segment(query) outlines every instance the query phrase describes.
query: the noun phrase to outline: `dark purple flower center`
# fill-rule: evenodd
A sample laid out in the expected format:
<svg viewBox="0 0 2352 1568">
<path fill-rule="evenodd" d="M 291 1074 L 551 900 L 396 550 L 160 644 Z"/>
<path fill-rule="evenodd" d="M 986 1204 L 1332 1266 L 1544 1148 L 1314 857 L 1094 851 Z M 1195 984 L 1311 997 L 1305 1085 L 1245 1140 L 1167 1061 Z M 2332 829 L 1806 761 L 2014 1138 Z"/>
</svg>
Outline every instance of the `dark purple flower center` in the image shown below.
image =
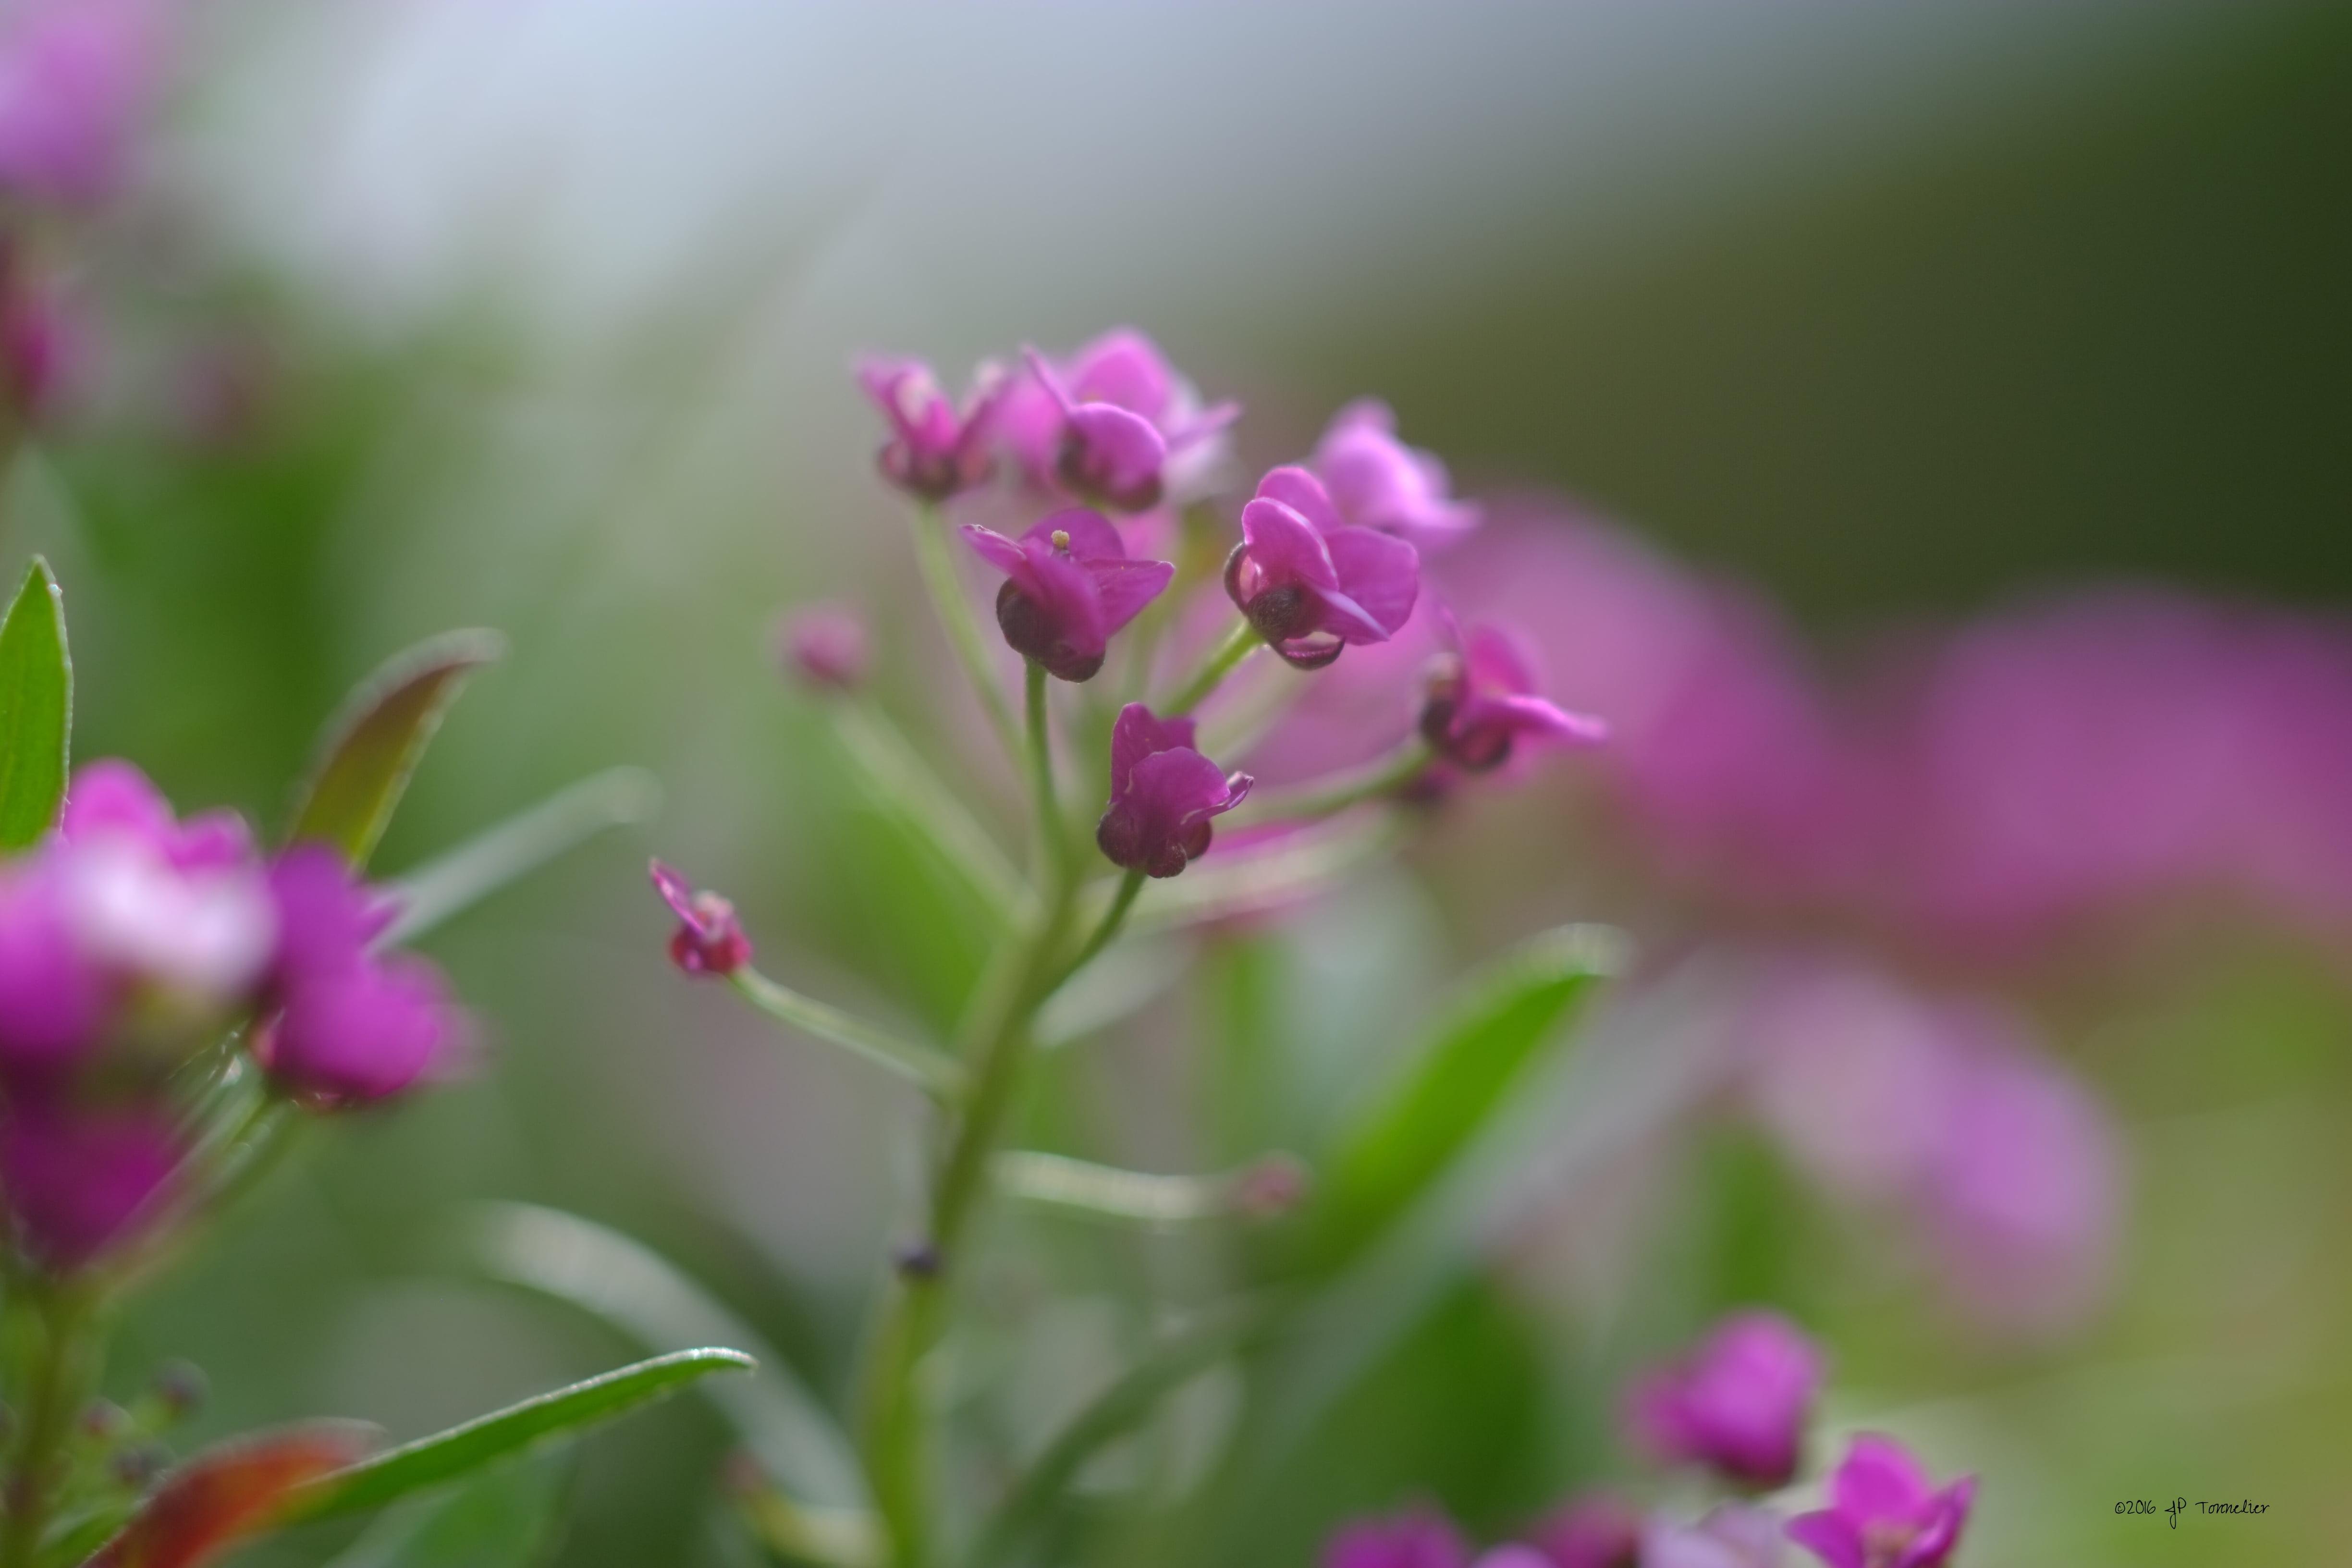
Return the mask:
<svg viewBox="0 0 2352 1568">
<path fill-rule="evenodd" d="M 1105 657 L 1102 651 L 1082 652 L 1069 644 L 1060 620 L 1008 579 L 1000 588 L 995 605 L 997 621 L 1007 642 L 1015 651 L 1043 666 L 1052 675 L 1064 681 L 1083 682 L 1100 671 Z"/>
<path fill-rule="evenodd" d="M 1143 512 L 1158 505 L 1163 495 L 1163 479 L 1157 469 L 1145 474 L 1121 474 L 1115 459 L 1075 427 L 1066 427 L 1057 454 L 1056 473 L 1072 492 L 1098 505 L 1127 512 Z"/>
</svg>

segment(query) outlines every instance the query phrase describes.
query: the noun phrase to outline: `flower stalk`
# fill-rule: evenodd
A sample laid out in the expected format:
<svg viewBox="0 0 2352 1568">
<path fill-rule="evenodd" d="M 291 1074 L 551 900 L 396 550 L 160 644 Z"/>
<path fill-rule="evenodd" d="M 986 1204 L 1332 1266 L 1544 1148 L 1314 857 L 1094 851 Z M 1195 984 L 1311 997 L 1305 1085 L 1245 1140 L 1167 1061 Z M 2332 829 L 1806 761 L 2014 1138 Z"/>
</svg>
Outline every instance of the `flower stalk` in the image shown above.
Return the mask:
<svg viewBox="0 0 2352 1568">
<path fill-rule="evenodd" d="M 1186 716 L 1217 689 L 1226 678 L 1265 644 L 1258 632 L 1246 619 L 1239 620 L 1180 690 L 1160 710 L 1164 717 Z"/>
<path fill-rule="evenodd" d="M 960 584 L 947 538 L 947 521 L 937 506 L 926 503 L 917 507 L 913 531 L 919 563 L 936 612 L 1007 756 L 1017 760 L 1022 754 L 1021 734 L 1010 708 L 998 684 L 985 637 Z"/>
</svg>

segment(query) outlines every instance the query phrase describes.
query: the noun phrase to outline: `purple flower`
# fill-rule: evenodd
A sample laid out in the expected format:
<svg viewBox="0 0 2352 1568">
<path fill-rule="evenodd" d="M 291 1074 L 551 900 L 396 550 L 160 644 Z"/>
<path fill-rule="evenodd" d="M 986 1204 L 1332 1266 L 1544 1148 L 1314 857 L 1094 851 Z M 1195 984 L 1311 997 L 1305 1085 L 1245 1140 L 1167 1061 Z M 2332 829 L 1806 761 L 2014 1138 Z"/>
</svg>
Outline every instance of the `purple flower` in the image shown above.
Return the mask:
<svg viewBox="0 0 2352 1568">
<path fill-rule="evenodd" d="M 353 877 L 340 856 L 324 845 L 306 842 L 288 849 L 270 871 L 280 933 L 270 988 L 278 1011 L 257 1036 L 256 1057 L 278 1085 L 316 1108 L 337 1108 L 381 1100 L 408 1088 L 441 1066 L 462 1046 L 465 1026 L 436 968 L 410 955 L 380 956 L 373 949 L 397 910 Z"/>
<path fill-rule="evenodd" d="M 1097 512 L 1074 508 L 1055 513 L 1034 526 L 1017 541 L 978 525 L 965 525 L 961 532 L 977 553 L 1008 575 L 995 604 L 997 618 L 1008 645 L 1060 679 L 1077 682 L 1088 679 L 1100 669 L 1109 639 L 1169 584 L 1175 570 L 1171 563 L 1129 560 L 1118 530 Z"/>
<path fill-rule="evenodd" d="M 1539 1523 L 1529 1532 L 1530 1542 L 1553 1568 L 1638 1568 L 1643 1524 L 1641 1517 L 1622 1500 L 1602 1492 L 1577 1498 Z"/>
<path fill-rule="evenodd" d="M 1126 327 L 1105 334 L 1058 364 L 1024 349 L 1029 373 L 1006 392 L 1000 425 L 1008 444 L 1033 481 L 1123 513 L 1148 511 L 1200 481 L 1223 460 L 1222 433 L 1240 413 L 1230 401 L 1203 409 L 1194 390 L 1176 374 L 1148 336 Z"/>
<path fill-rule="evenodd" d="M 1130 703 L 1119 711 L 1111 739 L 1111 797 L 1097 827 L 1097 843 L 1112 863 L 1158 878 L 1174 877 L 1210 848 L 1213 818 L 1242 804 L 1253 784 L 1248 774 L 1226 774 L 1193 747 L 1194 723 L 1189 719 L 1159 720 L 1142 703 Z"/>
<path fill-rule="evenodd" d="M 1007 381 L 1000 366 L 984 363 L 975 374 L 973 386 L 960 408 L 946 394 L 929 364 L 908 358 L 876 357 L 861 362 L 856 372 L 861 384 L 890 425 L 892 437 L 877 454 L 880 470 L 894 485 L 925 499 L 940 501 L 986 480 L 993 464 L 986 447 L 992 415 Z"/>
<path fill-rule="evenodd" d="M 669 943 L 670 957 L 680 970 L 690 974 L 725 977 L 752 960 L 752 943 L 741 929 L 731 902 L 715 892 L 697 889 L 677 871 L 656 858 L 649 867 L 655 887 L 680 922 Z"/>
<path fill-rule="evenodd" d="M 17 8 L 0 41 L 0 186 L 32 200 L 74 204 L 97 201 L 110 194 L 123 179 L 133 131 L 154 81 L 162 32 L 154 5 L 143 0 L 37 0 Z"/>
<path fill-rule="evenodd" d="M 1687 1359 L 1650 1374 L 1635 1386 L 1628 1402 L 1628 1420 L 1636 1440 L 1664 1463 L 1699 1462 L 1738 1482 L 1767 1489 L 1786 1485 L 1797 1469 L 1806 1424 L 1822 1379 L 1821 1356 L 1811 1342 L 1789 1321 L 1768 1311 L 1746 1311 L 1724 1319 Z"/>
<path fill-rule="evenodd" d="M 1342 1528 L 1327 1542 L 1318 1559 L 1319 1568 L 1470 1568 L 1473 1555 L 1468 1542 L 1444 1514 L 1432 1509 L 1414 1507 L 1387 1518 L 1359 1521 Z"/>
<path fill-rule="evenodd" d="M 1654 1519 L 1642 1534 L 1639 1568 L 1777 1568 L 1784 1557 L 1783 1521 L 1769 1510 L 1748 1506 L 1725 1505 L 1713 1510 L 1695 1525 Z"/>
<path fill-rule="evenodd" d="M 1855 1438 L 1832 1482 L 1832 1508 L 1798 1516 L 1787 1525 L 1787 1534 L 1832 1568 L 1940 1568 L 1956 1547 L 1967 1521 L 1976 1479 L 1966 1477 L 1938 1491 L 1913 1456 L 1891 1437 L 1868 1433 Z"/>
<path fill-rule="evenodd" d="M 87 1110 L 36 1099 L 13 1100 L 0 1122 L 0 1193 L 21 1247 L 49 1269 L 61 1272 L 79 1267 L 131 1235 L 140 1224 L 153 1215 L 182 1157 L 171 1117 L 157 1106 Z"/>
<path fill-rule="evenodd" d="M 1344 407 L 1328 425 L 1307 465 L 1322 482 L 1342 519 L 1352 525 L 1374 528 L 1407 538 L 1426 552 L 1452 542 L 1476 527 L 1482 515 L 1478 506 L 1451 499 L 1445 468 L 1432 453 L 1408 447 L 1396 438 L 1394 415 L 1383 402 L 1365 398 Z"/>
<path fill-rule="evenodd" d="M 1419 589 L 1419 556 L 1410 542 L 1369 528 L 1346 525 L 1319 480 L 1304 468 L 1286 467 L 1270 470 L 1242 513 L 1244 540 L 1228 559 L 1223 578 L 1229 596 L 1276 653 L 1299 668 L 1317 668 L 1332 662 L 1346 646 L 1384 642 L 1410 618 Z"/>
<path fill-rule="evenodd" d="M 36 420 L 55 407 L 87 354 L 79 324 L 57 289 L 25 264 L 18 247 L 0 238 L 0 392 L 9 414 L 17 420 Z"/>
<path fill-rule="evenodd" d="M 0 1068 L 15 1079 L 28 1075 L 46 1078 L 74 1065 L 96 1043 L 105 1024 L 113 992 L 108 978 L 79 942 L 52 856 L 36 856 L 0 872 Z"/>
<path fill-rule="evenodd" d="M 255 852 L 250 831 L 241 817 L 232 811 L 206 812 L 180 822 L 168 801 L 133 763 L 120 759 L 102 759 L 77 768 L 58 822 L 64 837 L 77 843 L 116 835 L 139 841 L 173 867 L 184 869 L 218 869 L 249 863 Z"/>
<path fill-rule="evenodd" d="M 1522 737 L 1532 742 L 1574 745 L 1592 745 L 1607 738 L 1607 724 L 1594 717 L 1569 712 L 1538 695 L 1531 655 L 1510 634 L 1496 626 L 1472 626 L 1456 649 L 1439 656 L 1430 668 L 1419 726 L 1424 738 L 1445 760 L 1469 773 L 1487 772 L 1509 761 Z"/>
<path fill-rule="evenodd" d="M 855 612 L 836 605 L 814 605 L 795 612 L 787 618 L 782 629 L 781 650 L 789 667 L 812 687 L 850 691 L 863 683 L 868 668 L 868 638 L 864 622 Z"/>
</svg>

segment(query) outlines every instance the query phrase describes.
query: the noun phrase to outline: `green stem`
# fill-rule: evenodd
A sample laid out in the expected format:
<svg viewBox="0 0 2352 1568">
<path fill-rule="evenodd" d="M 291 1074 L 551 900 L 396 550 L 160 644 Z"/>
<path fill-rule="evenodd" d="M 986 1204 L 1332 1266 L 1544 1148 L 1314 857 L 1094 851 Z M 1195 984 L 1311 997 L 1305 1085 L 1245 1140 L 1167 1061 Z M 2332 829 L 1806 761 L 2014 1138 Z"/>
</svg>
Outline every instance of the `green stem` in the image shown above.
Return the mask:
<svg viewBox="0 0 2352 1568">
<path fill-rule="evenodd" d="M 997 1153 L 991 1163 L 994 1188 L 1005 1197 L 1086 1216 L 1153 1227 L 1169 1227 L 1228 1217 L 1239 1210 L 1244 1190 L 1236 1173 L 1176 1174 L 1132 1171 L 1045 1152 L 1010 1149 Z"/>
<path fill-rule="evenodd" d="M 919 507 L 915 528 L 917 556 L 936 611 L 1009 757 L 1017 762 L 1021 754 L 1020 732 L 1005 697 L 999 685 L 985 637 L 958 578 L 949 542 L 945 516 L 934 504 Z"/>
<path fill-rule="evenodd" d="M 1032 793 L 1036 811 L 1037 861 L 1040 879 L 1055 886 L 1067 880 L 1068 848 L 1058 796 L 1052 755 L 1046 670 L 1043 665 L 1033 660 L 1027 663 L 1025 689 L 1026 750 Z"/>
<path fill-rule="evenodd" d="M 1264 644 L 1255 629 L 1245 618 L 1238 622 L 1192 678 L 1158 714 L 1161 719 L 1185 715 L 1213 693 L 1228 674 Z"/>
<path fill-rule="evenodd" d="M 1027 896 L 1015 867 L 966 805 L 926 763 L 918 751 L 878 707 L 856 698 L 842 697 L 824 704 L 840 746 L 878 797 L 892 806 L 902 823 L 937 852 L 988 906 L 1000 923 L 1021 914 Z"/>
<path fill-rule="evenodd" d="M 1145 872 L 1131 869 L 1127 871 L 1112 901 L 1094 931 L 1055 979 L 1052 990 L 1056 991 L 1103 951 L 1117 935 L 1144 884 Z"/>
<path fill-rule="evenodd" d="M 1389 754 L 1356 769 L 1286 791 L 1273 791 L 1253 795 L 1246 805 L 1247 820 L 1313 819 L 1330 816 L 1363 802 L 1389 797 L 1418 778 L 1434 762 L 1434 753 L 1426 742 L 1415 735 Z"/>
<path fill-rule="evenodd" d="M 965 1076 L 961 1064 L 930 1047 L 902 1039 L 857 1017 L 795 992 L 745 964 L 728 976 L 735 991 L 761 1011 L 795 1029 L 841 1047 L 858 1058 L 909 1081 L 937 1099 L 951 1100 L 962 1090 Z"/>
<path fill-rule="evenodd" d="M 88 1327 L 90 1302 L 70 1288 L 43 1289 L 34 1304 L 41 1341 L 25 1407 L 20 1439 L 11 1458 L 6 1490 L 6 1518 L 0 1529 L 0 1568 L 32 1568 L 54 1502 L 63 1451 L 90 1374 Z"/>
</svg>

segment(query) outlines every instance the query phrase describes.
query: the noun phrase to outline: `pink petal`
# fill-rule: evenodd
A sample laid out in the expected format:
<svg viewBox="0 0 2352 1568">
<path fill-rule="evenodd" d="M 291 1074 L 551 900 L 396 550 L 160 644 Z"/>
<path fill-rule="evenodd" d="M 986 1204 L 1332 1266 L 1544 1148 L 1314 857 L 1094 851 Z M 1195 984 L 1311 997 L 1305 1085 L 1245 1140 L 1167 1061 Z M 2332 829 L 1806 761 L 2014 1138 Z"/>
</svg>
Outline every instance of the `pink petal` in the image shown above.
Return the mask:
<svg viewBox="0 0 2352 1568">
<path fill-rule="evenodd" d="M 1096 561 L 1080 563 L 1095 579 L 1106 635 L 1114 635 L 1130 622 L 1140 610 L 1167 587 L 1174 574 L 1174 565 L 1166 562 Z"/>
<path fill-rule="evenodd" d="M 1833 1510 L 1822 1510 L 1800 1515 L 1790 1521 L 1785 1530 L 1789 1538 L 1814 1553 L 1829 1568 L 1866 1568 L 1864 1546 L 1857 1526 L 1843 1514 Z"/>
<path fill-rule="evenodd" d="M 652 881 L 659 895 L 674 914 L 685 924 L 699 932 L 703 931 L 703 920 L 694 906 L 694 889 L 690 882 L 672 868 L 656 858 L 651 861 L 649 868 Z"/>
<path fill-rule="evenodd" d="M 1839 1511 L 1865 1520 L 1909 1518 L 1929 1500 L 1933 1489 L 1928 1477 L 1914 1458 L 1895 1440 L 1877 1434 L 1864 1434 L 1854 1438 L 1832 1481 L 1832 1498 Z"/>
<path fill-rule="evenodd" d="M 1034 542 L 1026 545 L 1026 570 L 1013 578 L 1045 613 L 1064 643 L 1076 652 L 1087 657 L 1103 653 L 1109 630 L 1093 572 L 1057 550 Z"/>
<path fill-rule="evenodd" d="M 1111 743 L 1111 793 L 1115 797 L 1127 795 L 1134 768 L 1147 757 L 1163 751 L 1193 747 L 1195 722 L 1188 718 L 1159 719 L 1141 702 L 1124 706 L 1114 723 Z"/>
<path fill-rule="evenodd" d="M 1342 591 L 1362 607 L 1381 627 L 1383 639 L 1402 627 L 1412 613 L 1419 589 L 1419 554 L 1409 542 L 1371 530 L 1347 528 L 1328 535 L 1325 541 Z"/>
<path fill-rule="evenodd" d="M 1301 513 L 1284 502 L 1260 497 L 1244 505 L 1242 515 L 1242 528 L 1249 561 L 1267 586 L 1281 586 L 1297 583 L 1328 595 L 1339 589 L 1339 578 L 1322 537 Z"/>
<path fill-rule="evenodd" d="M 1113 404 L 1079 403 L 1065 413 L 1069 430 L 1086 447 L 1087 469 L 1101 478 L 1113 491 L 1132 488 L 1156 477 L 1167 457 L 1167 441 L 1147 418 Z"/>
<path fill-rule="evenodd" d="M 1070 392 L 1076 400 L 1112 403 L 1156 422 L 1169 403 L 1175 381 L 1166 360 L 1150 338 L 1133 328 L 1118 328 L 1102 335 L 1073 355 L 1068 366 Z"/>
<path fill-rule="evenodd" d="M 1326 487 L 1307 468 L 1286 465 L 1269 471 L 1260 482 L 1255 494 L 1260 498 L 1279 502 L 1294 510 L 1318 532 L 1328 535 L 1343 526 L 1343 521 Z"/>
<path fill-rule="evenodd" d="M 1097 560 L 1125 561 L 1125 543 L 1116 526 L 1097 512 L 1085 508 L 1070 508 L 1056 511 L 1029 529 L 1023 536 L 1024 541 L 1052 543 L 1052 535 L 1058 531 L 1067 536 L 1067 553 L 1080 562 Z"/>
<path fill-rule="evenodd" d="M 1498 693 L 1524 694 L 1540 691 L 1542 684 L 1536 673 L 1532 657 L 1520 640 L 1497 626 L 1473 626 L 1465 638 L 1465 661 L 1473 686 Z"/>
<path fill-rule="evenodd" d="M 1599 744 L 1609 737 L 1608 724 L 1598 717 L 1569 711 L 1541 698 L 1528 695 L 1487 700 L 1519 731 L 1579 745 Z"/>
<path fill-rule="evenodd" d="M 974 524 L 964 524 L 958 531 L 970 547 L 985 561 L 1008 575 L 1019 579 L 1026 575 L 1027 559 L 1021 543 L 992 530 Z"/>
</svg>

